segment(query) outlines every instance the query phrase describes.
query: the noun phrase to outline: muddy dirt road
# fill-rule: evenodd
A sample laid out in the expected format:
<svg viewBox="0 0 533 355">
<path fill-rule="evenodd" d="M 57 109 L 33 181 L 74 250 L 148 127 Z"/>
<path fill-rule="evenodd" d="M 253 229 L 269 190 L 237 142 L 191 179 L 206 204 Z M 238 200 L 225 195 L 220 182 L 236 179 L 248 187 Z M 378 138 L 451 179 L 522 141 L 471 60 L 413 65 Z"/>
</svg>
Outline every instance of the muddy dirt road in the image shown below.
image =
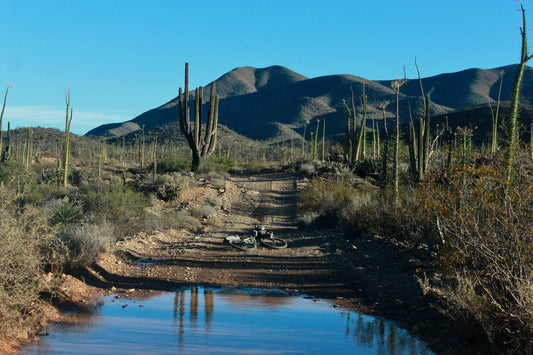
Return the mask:
<svg viewBox="0 0 533 355">
<path fill-rule="evenodd" d="M 357 311 L 380 316 L 392 320 L 427 342 L 432 350 L 443 354 L 470 353 L 454 326 L 433 305 L 439 302 L 423 293 L 414 274 L 421 271 L 387 239 L 374 236 L 345 236 L 340 230 L 304 230 L 296 228 L 297 208 L 297 192 L 306 183 L 301 176 L 281 173 L 233 175 L 226 180 L 225 189 L 214 188 L 207 180 L 204 185 L 185 190 L 179 208 L 195 209 L 209 204 L 217 206 L 217 223 L 213 224 L 206 219 L 203 233 L 194 233 L 184 230 L 167 230 L 148 235 L 142 234 L 119 243 L 119 253 L 103 257 L 86 276 L 87 283 L 104 288 L 171 290 L 184 285 L 199 284 L 208 287 L 276 288 L 292 293 L 331 300 L 335 304 Z M 223 242 L 225 236 L 233 234 L 245 234 L 252 226 L 262 224 L 288 242 L 288 248 L 279 250 L 262 247 L 246 252 L 235 249 Z"/>
</svg>

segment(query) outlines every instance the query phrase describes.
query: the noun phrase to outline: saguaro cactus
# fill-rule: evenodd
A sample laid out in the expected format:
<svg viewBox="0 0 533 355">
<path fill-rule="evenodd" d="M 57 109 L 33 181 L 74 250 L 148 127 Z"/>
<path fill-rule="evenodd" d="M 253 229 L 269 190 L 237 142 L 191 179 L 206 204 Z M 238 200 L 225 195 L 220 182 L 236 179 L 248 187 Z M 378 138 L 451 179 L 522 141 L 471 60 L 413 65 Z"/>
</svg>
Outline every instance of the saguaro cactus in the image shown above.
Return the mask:
<svg viewBox="0 0 533 355">
<path fill-rule="evenodd" d="M 5 159 L 3 152 L 3 141 L 2 122 L 6 105 L 7 97 L 9 89 L 13 86 L 12 85 L 8 85 L 6 89 L 3 105 L 0 115 L 0 148 L 1 160 L 4 161 Z"/>
<path fill-rule="evenodd" d="M 185 63 L 185 87 L 183 92 L 181 86 L 179 89 L 179 95 L 178 99 L 179 107 L 179 115 L 180 129 L 186 138 L 189 146 L 192 152 L 192 162 L 191 171 L 195 172 L 199 170 L 202 157 L 208 157 L 214 152 L 216 145 L 216 138 L 218 122 L 218 114 L 219 98 L 216 94 L 215 83 L 211 83 L 210 101 L 204 137 L 201 133 L 202 119 L 202 94 L 203 90 L 201 86 L 195 90 L 195 118 L 194 127 L 191 125 L 189 113 L 189 82 L 188 73 L 189 75 L 188 63 Z"/>
<path fill-rule="evenodd" d="M 7 131 L 7 144 L 3 153 L 2 157 L 2 161 L 7 161 L 11 159 L 12 155 L 12 133 L 10 127 L 10 123 L 8 120 Z"/>
<path fill-rule="evenodd" d="M 24 153 L 24 157 L 23 158 L 25 168 L 28 172 L 30 167 L 33 148 L 33 130 L 29 127 L 27 127 L 27 135 Z"/>
</svg>

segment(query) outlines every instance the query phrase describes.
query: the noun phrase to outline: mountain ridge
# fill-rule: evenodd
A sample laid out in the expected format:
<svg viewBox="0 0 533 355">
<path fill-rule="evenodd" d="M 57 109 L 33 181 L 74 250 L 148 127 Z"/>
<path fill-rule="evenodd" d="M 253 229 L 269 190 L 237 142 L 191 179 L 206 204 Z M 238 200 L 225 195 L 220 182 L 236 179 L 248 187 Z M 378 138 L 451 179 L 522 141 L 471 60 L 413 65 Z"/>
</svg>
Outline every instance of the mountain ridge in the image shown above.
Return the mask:
<svg viewBox="0 0 533 355">
<path fill-rule="evenodd" d="M 219 115 L 219 122 L 234 131 L 252 139 L 267 139 L 271 138 L 286 139 L 300 138 L 306 126 L 310 124 L 316 125 L 316 120 L 327 120 L 327 136 L 343 134 L 346 115 L 343 104 L 343 100 L 350 104 L 352 88 L 354 92 L 355 107 L 359 117 L 362 113 L 361 97 L 364 84 L 368 104 L 367 117 L 371 119 L 383 120 L 382 104 L 389 102 L 384 112 L 387 119 L 394 117 L 395 102 L 395 94 L 391 87 L 392 80 L 371 81 L 358 76 L 347 74 L 330 75 L 308 78 L 283 66 L 276 65 L 265 68 L 238 67 L 224 74 L 214 81 L 220 98 Z M 470 68 L 458 72 L 441 74 L 421 79 L 424 94 L 430 96 L 432 115 L 440 115 L 494 102 L 497 98 L 501 71 L 504 71 L 501 101 L 509 101 L 517 65 L 509 65 L 503 67 L 488 69 Z M 102 125 L 88 132 L 86 136 L 122 136 L 141 129 L 143 125 L 147 129 L 178 120 L 177 96 L 162 105 L 141 114 L 129 121 Z M 423 112 L 424 102 L 418 79 L 409 79 L 406 85 L 402 86 L 400 96 L 400 116 L 403 121 L 408 120 L 408 100 L 415 118 Z M 522 92 L 522 103 L 529 104 L 533 102 L 533 68 L 526 67 Z M 210 83 L 204 88 L 203 101 L 207 106 Z M 195 94 L 190 90 L 189 95 Z"/>
</svg>

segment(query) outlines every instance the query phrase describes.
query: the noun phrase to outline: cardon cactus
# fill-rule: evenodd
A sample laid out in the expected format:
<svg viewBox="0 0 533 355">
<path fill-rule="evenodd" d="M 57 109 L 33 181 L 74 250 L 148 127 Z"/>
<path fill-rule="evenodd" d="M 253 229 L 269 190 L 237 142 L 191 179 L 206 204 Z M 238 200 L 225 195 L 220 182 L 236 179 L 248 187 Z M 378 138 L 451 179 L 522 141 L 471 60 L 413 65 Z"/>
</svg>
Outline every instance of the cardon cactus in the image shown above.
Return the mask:
<svg viewBox="0 0 533 355">
<path fill-rule="evenodd" d="M 198 171 L 200 167 L 201 158 L 211 156 L 216 147 L 216 140 L 218 121 L 218 114 L 219 98 L 216 94 L 215 83 L 211 84 L 209 109 L 205 126 L 205 132 L 202 138 L 202 96 L 203 88 L 199 87 L 195 91 L 194 127 L 190 122 L 189 105 L 189 82 L 188 73 L 189 75 L 188 63 L 185 63 L 185 84 L 184 93 L 180 86 L 179 91 L 178 101 L 179 107 L 179 115 L 180 129 L 186 138 L 189 146 L 192 152 L 192 162 L 191 171 Z"/>
</svg>

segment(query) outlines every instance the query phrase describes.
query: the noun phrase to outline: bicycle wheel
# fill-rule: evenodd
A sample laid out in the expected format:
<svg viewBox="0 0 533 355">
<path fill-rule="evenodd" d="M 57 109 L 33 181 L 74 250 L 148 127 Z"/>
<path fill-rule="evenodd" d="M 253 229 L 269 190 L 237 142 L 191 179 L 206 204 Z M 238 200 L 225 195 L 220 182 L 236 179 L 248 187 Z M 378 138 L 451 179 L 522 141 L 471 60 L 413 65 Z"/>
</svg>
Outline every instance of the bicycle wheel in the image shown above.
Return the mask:
<svg viewBox="0 0 533 355">
<path fill-rule="evenodd" d="M 275 237 L 271 237 L 273 238 L 262 238 L 260 241 L 262 244 L 268 247 L 275 249 L 282 249 L 287 247 L 287 242 L 282 239 Z"/>
<path fill-rule="evenodd" d="M 239 240 L 230 240 L 228 241 L 230 245 L 238 249 L 246 251 L 250 251 L 256 249 L 256 243 L 251 241 L 247 239 L 241 239 Z"/>
</svg>

